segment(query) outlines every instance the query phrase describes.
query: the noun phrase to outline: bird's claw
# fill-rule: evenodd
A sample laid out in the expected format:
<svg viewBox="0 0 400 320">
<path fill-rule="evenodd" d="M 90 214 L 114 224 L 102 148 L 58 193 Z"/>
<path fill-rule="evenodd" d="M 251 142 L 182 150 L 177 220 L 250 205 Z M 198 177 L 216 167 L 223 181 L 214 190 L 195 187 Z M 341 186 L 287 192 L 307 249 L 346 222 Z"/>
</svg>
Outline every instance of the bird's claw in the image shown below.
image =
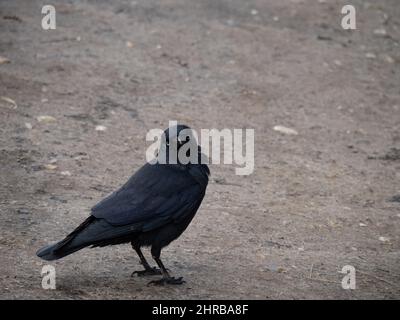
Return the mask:
<svg viewBox="0 0 400 320">
<path fill-rule="evenodd" d="M 139 277 L 147 276 L 160 275 L 162 274 L 161 270 L 155 267 L 151 268 L 149 268 L 144 270 L 136 271 L 134 271 L 131 275 L 132 278 L 135 274 L 136 275 Z"/>
<path fill-rule="evenodd" d="M 162 278 L 158 280 L 154 280 L 149 282 L 148 285 L 155 285 L 162 286 L 166 284 L 179 285 L 180 285 L 186 282 L 187 281 L 184 281 L 182 277 L 177 278 L 173 277 L 169 277 L 167 278 Z"/>
</svg>

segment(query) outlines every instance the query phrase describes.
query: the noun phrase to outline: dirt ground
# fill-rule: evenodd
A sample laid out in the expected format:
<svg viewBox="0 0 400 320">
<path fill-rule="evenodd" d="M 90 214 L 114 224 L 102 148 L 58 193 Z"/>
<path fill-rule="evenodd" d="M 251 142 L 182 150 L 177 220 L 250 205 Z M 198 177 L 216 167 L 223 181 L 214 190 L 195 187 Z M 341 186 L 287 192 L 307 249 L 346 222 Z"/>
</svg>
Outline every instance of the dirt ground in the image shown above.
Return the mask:
<svg viewBox="0 0 400 320">
<path fill-rule="evenodd" d="M 356 7 L 357 29 L 352 31 L 341 29 L 342 1 L 293 0 L 273 1 L 210 0 L 200 1 L 25 1 L 0 2 L 0 104 L 0 298 L 7 299 L 214 299 L 391 299 L 400 298 L 400 6 L 399 0 L 349 1 Z M 145 162 L 146 132 L 153 128 L 167 128 L 169 120 L 177 120 L 194 128 L 255 128 L 255 172 L 248 176 L 235 175 L 234 165 L 211 165 L 212 178 L 200 211 L 184 234 L 163 251 L 162 256 L 174 275 L 183 276 L 187 283 L 182 286 L 160 287 L 147 286 L 148 278 L 130 278 L 131 271 L 141 269 L 137 258 L 129 245 L 83 250 L 55 263 L 57 290 L 44 290 L 41 286 L 41 269 L 46 263 L 35 256 L 35 251 L 43 245 L 60 239 L 87 217 L 90 207 L 119 186 Z M 50 2 L 56 7 L 57 30 L 41 29 L 41 7 Z M 356 268 L 356 290 L 343 290 L 340 271 L 347 264 Z M 277 124 L 296 130 L 298 135 L 289 135 L 273 130 Z M 96 126 L 106 126 L 106 131 L 95 130 Z"/>
</svg>

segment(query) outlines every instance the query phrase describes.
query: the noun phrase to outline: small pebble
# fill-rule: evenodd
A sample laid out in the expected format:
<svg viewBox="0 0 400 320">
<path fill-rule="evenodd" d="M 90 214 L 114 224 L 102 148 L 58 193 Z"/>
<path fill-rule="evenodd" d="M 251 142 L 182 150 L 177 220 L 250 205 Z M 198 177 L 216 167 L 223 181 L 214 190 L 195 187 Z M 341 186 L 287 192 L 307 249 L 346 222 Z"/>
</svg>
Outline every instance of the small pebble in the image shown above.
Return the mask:
<svg viewBox="0 0 400 320">
<path fill-rule="evenodd" d="M 393 64 L 395 61 L 391 56 L 387 55 L 386 56 L 385 54 L 384 59 L 387 63 Z"/>
<path fill-rule="evenodd" d="M 47 170 L 53 170 L 57 169 L 57 166 L 53 164 L 48 164 L 44 165 L 44 168 Z"/>
<path fill-rule="evenodd" d="M 384 242 L 388 242 L 391 240 L 387 237 L 385 237 L 381 236 L 380 238 L 379 236 L 379 241 Z"/>
<path fill-rule="evenodd" d="M 0 57 L 0 64 L 4 64 L 12 62 L 7 58 L 2 56 L 1 56 Z"/>
<path fill-rule="evenodd" d="M 108 129 L 106 127 L 101 125 L 97 125 L 95 129 L 97 131 L 105 131 Z"/>
<path fill-rule="evenodd" d="M 286 127 L 279 125 L 273 127 L 273 130 L 286 134 L 291 135 L 298 135 L 298 132 L 296 130 Z"/>
<path fill-rule="evenodd" d="M 232 19 L 230 19 L 226 21 L 227 25 L 230 26 L 234 26 L 235 25 L 235 21 Z"/>
<path fill-rule="evenodd" d="M 11 109 L 16 109 L 17 107 L 17 103 L 12 99 L 8 97 L 2 96 L 0 96 L 0 100 L 6 103 L 7 106 L 13 108 Z"/>
<path fill-rule="evenodd" d="M 376 35 L 386 36 L 387 34 L 386 30 L 383 28 L 379 28 L 377 29 L 376 29 L 372 32 Z"/>
<path fill-rule="evenodd" d="M 29 214 L 30 212 L 26 209 L 18 209 L 17 212 L 19 214 Z"/>
<path fill-rule="evenodd" d="M 38 116 L 37 119 L 38 122 L 41 122 L 46 123 L 53 122 L 57 121 L 55 120 L 57 119 L 51 116 L 45 115 L 41 115 L 43 116 Z"/>
</svg>

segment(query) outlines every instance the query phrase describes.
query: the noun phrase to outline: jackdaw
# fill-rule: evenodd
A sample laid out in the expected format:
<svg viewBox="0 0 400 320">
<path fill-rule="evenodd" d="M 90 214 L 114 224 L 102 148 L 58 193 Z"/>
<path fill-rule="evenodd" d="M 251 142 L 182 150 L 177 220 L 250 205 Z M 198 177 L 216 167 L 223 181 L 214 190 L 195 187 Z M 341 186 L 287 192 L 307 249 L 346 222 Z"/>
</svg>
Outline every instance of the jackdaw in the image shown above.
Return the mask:
<svg viewBox="0 0 400 320">
<path fill-rule="evenodd" d="M 147 163 L 138 170 L 121 188 L 107 197 L 92 208 L 90 216 L 64 239 L 54 244 L 46 246 L 37 251 L 37 256 L 48 261 L 59 259 L 86 247 L 101 247 L 126 243 L 130 243 L 138 255 L 145 270 L 132 272 L 138 276 L 153 275 L 162 275 L 162 279 L 149 282 L 157 285 L 170 284 L 184 284 L 182 277 L 176 278 L 171 276 L 160 259 L 161 249 L 180 236 L 187 227 L 195 215 L 204 197 L 210 172 L 208 167 L 202 160 L 203 155 L 200 147 L 190 134 L 181 135 L 181 133 L 191 131 L 190 127 L 183 125 L 176 125 L 165 130 L 156 158 L 163 152 L 166 162 Z M 194 151 L 197 153 L 194 158 L 198 160 L 184 164 L 178 157 L 174 157 L 177 161 L 170 161 L 170 155 L 174 152 L 178 152 L 185 145 L 186 154 Z M 151 247 L 151 254 L 159 268 L 151 267 L 142 253 L 141 247 Z M 195 148 L 187 148 L 187 143 L 195 144 Z"/>
</svg>

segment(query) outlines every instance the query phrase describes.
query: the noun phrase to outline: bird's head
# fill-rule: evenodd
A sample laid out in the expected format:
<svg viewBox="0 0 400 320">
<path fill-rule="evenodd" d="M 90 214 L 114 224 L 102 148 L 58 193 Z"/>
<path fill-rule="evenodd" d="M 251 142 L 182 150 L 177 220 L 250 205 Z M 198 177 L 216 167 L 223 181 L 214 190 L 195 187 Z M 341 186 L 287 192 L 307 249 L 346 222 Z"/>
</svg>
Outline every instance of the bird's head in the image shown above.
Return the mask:
<svg viewBox="0 0 400 320">
<path fill-rule="evenodd" d="M 198 145 L 196 137 L 194 131 L 188 126 L 181 124 L 169 127 L 165 130 L 161 138 L 161 143 L 158 156 L 165 156 L 166 160 L 166 163 L 177 163 L 182 164 L 195 163 L 199 163 L 199 156 L 201 152 L 200 147 Z"/>
<path fill-rule="evenodd" d="M 179 124 L 175 126 L 172 126 L 166 129 L 163 134 L 164 136 L 166 145 L 170 145 L 170 144 L 175 142 L 178 146 L 183 144 L 187 142 L 185 137 L 188 137 L 187 139 L 189 142 L 190 136 L 189 138 L 188 136 L 192 134 L 192 130 L 191 128 L 187 126 L 182 124 Z M 184 136 L 184 140 L 182 139 Z"/>
</svg>

